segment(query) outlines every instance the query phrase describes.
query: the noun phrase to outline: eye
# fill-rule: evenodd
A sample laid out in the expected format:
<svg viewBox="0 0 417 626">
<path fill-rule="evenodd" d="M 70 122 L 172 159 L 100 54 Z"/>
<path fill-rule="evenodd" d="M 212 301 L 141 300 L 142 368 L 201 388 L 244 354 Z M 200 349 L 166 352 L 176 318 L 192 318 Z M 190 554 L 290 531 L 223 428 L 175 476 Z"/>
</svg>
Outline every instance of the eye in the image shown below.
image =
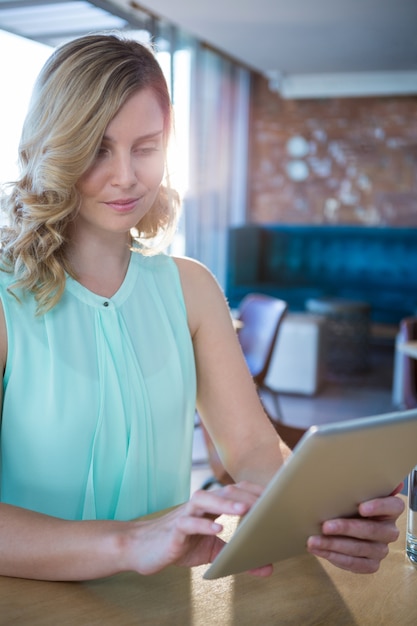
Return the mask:
<svg viewBox="0 0 417 626">
<path fill-rule="evenodd" d="M 144 157 L 150 157 L 156 153 L 160 153 L 163 148 L 162 133 L 158 133 L 153 136 L 149 137 L 144 137 L 136 141 L 132 146 L 132 150 L 134 154 Z"/>
<path fill-rule="evenodd" d="M 144 144 L 146 145 L 141 145 L 137 147 L 135 151 L 140 154 L 144 156 L 149 156 L 153 154 L 154 153 L 159 151 L 159 147 L 155 144 Z"/>
<path fill-rule="evenodd" d="M 100 146 L 98 150 L 96 152 L 95 158 L 98 159 L 104 158 L 108 153 L 108 149 L 103 146 Z"/>
</svg>

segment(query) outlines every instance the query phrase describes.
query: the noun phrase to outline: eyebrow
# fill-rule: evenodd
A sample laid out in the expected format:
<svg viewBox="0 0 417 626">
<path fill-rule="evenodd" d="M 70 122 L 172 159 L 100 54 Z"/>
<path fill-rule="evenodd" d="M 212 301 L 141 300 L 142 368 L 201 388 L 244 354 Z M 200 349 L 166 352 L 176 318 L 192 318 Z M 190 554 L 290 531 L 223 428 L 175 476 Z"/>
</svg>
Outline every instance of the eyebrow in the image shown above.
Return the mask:
<svg viewBox="0 0 417 626">
<path fill-rule="evenodd" d="M 143 135 L 139 137 L 134 140 L 134 143 L 138 143 L 145 142 L 150 140 L 159 138 L 163 133 L 163 129 L 157 131 Z M 103 137 L 102 141 L 106 141 L 110 143 L 114 143 L 114 140 L 109 136 L 105 134 Z"/>
</svg>

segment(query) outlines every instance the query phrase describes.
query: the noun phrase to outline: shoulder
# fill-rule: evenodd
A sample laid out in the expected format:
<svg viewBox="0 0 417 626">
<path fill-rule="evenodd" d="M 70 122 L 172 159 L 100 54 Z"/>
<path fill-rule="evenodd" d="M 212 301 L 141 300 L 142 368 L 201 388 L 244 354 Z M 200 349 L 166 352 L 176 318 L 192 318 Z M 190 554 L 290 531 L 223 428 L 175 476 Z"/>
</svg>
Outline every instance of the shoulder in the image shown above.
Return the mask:
<svg viewBox="0 0 417 626">
<path fill-rule="evenodd" d="M 186 257 L 171 257 L 175 263 L 177 267 L 181 277 L 187 280 L 204 280 L 210 282 L 216 282 L 215 278 L 208 268 L 203 264 L 197 260 Z"/>
<path fill-rule="evenodd" d="M 198 261 L 185 257 L 172 257 L 178 269 L 191 332 L 193 334 L 198 330 L 201 325 L 202 321 L 222 310 L 223 312 L 228 311 L 228 309 L 224 295 L 215 277 L 207 267 Z"/>
<path fill-rule="evenodd" d="M 185 296 L 191 296 L 197 292 L 200 298 L 210 298 L 221 292 L 218 282 L 210 270 L 204 265 L 196 260 L 185 257 L 171 257 L 177 266 Z"/>
</svg>

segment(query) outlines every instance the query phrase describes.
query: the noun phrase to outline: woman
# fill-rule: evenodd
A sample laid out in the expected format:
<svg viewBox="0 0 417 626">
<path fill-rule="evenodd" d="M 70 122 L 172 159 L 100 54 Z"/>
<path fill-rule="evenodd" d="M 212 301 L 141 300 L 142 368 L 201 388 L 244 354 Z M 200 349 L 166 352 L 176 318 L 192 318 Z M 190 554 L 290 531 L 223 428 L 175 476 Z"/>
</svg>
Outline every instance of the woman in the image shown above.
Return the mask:
<svg viewBox="0 0 417 626">
<path fill-rule="evenodd" d="M 174 193 L 162 184 L 172 109 L 163 75 L 151 52 L 139 44 L 111 35 L 92 35 L 68 43 L 54 53 L 39 75 L 22 133 L 19 155 L 22 174 L 2 202 L 10 221 L 2 233 L 0 357 L 4 373 L 1 437 L 0 574 L 42 579 L 78 580 L 105 576 L 130 569 L 148 575 L 172 563 L 190 566 L 211 561 L 222 547 L 216 517 L 222 513 L 242 515 L 248 511 L 289 452 L 265 417 L 236 339 L 225 300 L 210 272 L 197 262 L 160 253 L 175 225 L 178 204 Z M 398 533 L 394 522 L 404 507 L 400 499 L 389 497 L 361 504 L 358 519 L 326 521 L 322 536 L 309 538 L 308 549 L 341 567 L 360 572 L 374 572 Z M 238 484 L 211 492 L 196 492 L 188 502 L 194 410 L 196 406 L 228 469 Z M 175 505 L 181 505 L 152 521 L 130 521 L 137 517 Z M 272 568 L 268 564 L 255 573 L 268 576 Z"/>
</svg>

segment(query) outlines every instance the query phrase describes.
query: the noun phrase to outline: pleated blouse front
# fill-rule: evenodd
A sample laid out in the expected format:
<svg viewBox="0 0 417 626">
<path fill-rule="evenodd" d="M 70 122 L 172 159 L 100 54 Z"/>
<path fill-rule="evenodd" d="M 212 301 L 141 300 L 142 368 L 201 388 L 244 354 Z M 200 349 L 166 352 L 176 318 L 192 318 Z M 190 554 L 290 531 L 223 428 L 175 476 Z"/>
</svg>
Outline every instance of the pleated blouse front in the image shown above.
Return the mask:
<svg viewBox="0 0 417 626">
<path fill-rule="evenodd" d="M 5 313 L 8 339 L 8 355 L 4 381 L 4 396 L 1 429 L 1 501 L 68 519 L 129 519 L 183 502 L 189 497 L 193 427 L 196 391 L 195 363 L 181 286 L 176 265 L 168 255 L 146 257 L 133 252 L 125 279 L 117 294 L 108 299 L 93 293 L 69 277 L 64 296 L 57 306 L 43 316 L 35 317 L 35 300 L 27 295 L 19 302 L 5 290 L 12 279 L 8 274 L 0 274 L 0 294 Z"/>
</svg>

